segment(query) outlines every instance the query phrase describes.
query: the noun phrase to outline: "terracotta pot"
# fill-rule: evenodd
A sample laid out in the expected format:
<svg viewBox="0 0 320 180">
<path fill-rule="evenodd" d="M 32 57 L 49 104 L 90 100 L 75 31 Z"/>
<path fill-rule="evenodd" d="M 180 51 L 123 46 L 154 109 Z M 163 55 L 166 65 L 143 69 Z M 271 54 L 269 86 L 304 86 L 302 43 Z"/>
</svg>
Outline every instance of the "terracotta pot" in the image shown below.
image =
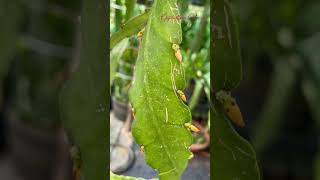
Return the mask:
<svg viewBox="0 0 320 180">
<path fill-rule="evenodd" d="M 32 128 L 23 123 L 16 118 L 16 116 L 10 115 L 9 125 L 10 133 L 8 142 L 12 158 L 12 162 L 16 171 L 19 176 L 25 180 L 52 180 L 54 176 L 56 163 L 57 159 L 58 143 L 58 138 L 57 134 L 53 133 L 43 132 Z"/>
</svg>

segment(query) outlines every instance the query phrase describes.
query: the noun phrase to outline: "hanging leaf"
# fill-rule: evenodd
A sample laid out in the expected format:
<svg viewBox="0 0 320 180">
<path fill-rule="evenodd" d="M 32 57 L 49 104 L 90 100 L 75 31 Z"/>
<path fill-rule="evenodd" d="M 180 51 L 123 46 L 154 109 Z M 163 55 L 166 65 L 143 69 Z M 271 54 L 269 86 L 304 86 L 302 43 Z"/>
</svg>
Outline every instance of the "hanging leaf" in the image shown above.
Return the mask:
<svg viewBox="0 0 320 180">
<path fill-rule="evenodd" d="M 82 38 L 81 45 L 81 56 L 80 63 L 77 70 L 71 75 L 71 79 L 67 83 L 61 94 L 61 106 L 63 121 L 63 125 L 67 132 L 70 141 L 78 150 L 81 161 L 81 173 L 85 180 L 106 180 L 108 176 L 107 171 L 109 163 L 107 160 L 108 146 L 108 131 L 109 123 L 106 122 L 109 116 L 108 111 L 107 98 L 109 94 L 107 71 L 107 64 L 106 49 L 107 51 L 106 35 L 107 29 L 105 24 L 106 18 L 105 14 L 107 11 L 105 0 L 83 0 L 83 11 L 81 21 Z"/>
<path fill-rule="evenodd" d="M 239 84 L 242 77 L 242 71 L 240 53 L 240 49 L 236 25 L 231 10 L 230 5 L 228 0 L 215 0 L 212 4 L 212 10 L 211 12 L 213 16 L 212 32 L 213 36 L 211 44 L 213 52 L 212 74 L 213 86 L 215 93 L 214 106 L 211 110 L 211 119 L 212 145 L 212 160 L 213 164 L 212 167 L 213 171 L 212 175 L 213 179 L 234 179 L 259 180 L 260 176 L 255 153 L 251 145 L 234 130 L 228 118 L 242 127 L 243 121 L 241 113 L 233 98 L 226 96 L 222 99 L 217 94 L 220 92 L 225 92 L 227 93 L 233 89 Z"/>
<path fill-rule="evenodd" d="M 255 180 L 259 180 L 260 176 L 255 153 L 253 149 L 250 144 L 239 135 L 237 133 L 228 122 L 227 118 L 223 115 L 221 108 L 213 108 L 211 111 L 211 126 L 212 140 L 211 142 L 213 147 L 212 152 L 212 179 L 236 179 Z"/>
<path fill-rule="evenodd" d="M 213 42 L 211 42 L 211 45 L 213 52 L 212 56 L 213 60 L 213 67 L 212 71 L 214 75 L 212 81 L 213 79 L 213 86 L 216 92 L 223 90 L 229 91 L 235 88 L 239 84 L 242 77 L 242 72 L 240 50 L 237 28 L 236 25 L 235 20 L 231 11 L 229 1 L 227 0 L 216 0 L 212 2 L 212 10 L 211 12 L 213 16 L 212 25 L 212 30 Z"/>
<path fill-rule="evenodd" d="M 175 52 L 172 48 L 173 44 L 180 44 L 181 40 L 181 26 L 179 20 L 166 21 L 160 17 L 169 16 L 167 17 L 179 16 L 178 8 L 176 5 L 176 0 L 155 0 L 151 10 L 148 22 L 142 37 L 142 41 L 135 70 L 135 75 L 130 92 L 130 99 L 135 111 L 135 120 L 133 124 L 132 131 L 135 140 L 139 145 L 144 147 L 146 163 L 159 172 L 159 179 L 178 180 L 186 167 L 188 159 L 190 155 L 189 147 L 192 142 L 192 135 L 184 124 L 191 122 L 191 115 L 190 110 L 184 103 L 177 92 L 184 89 L 186 84 L 184 71 L 182 63 L 175 57 Z"/>
</svg>

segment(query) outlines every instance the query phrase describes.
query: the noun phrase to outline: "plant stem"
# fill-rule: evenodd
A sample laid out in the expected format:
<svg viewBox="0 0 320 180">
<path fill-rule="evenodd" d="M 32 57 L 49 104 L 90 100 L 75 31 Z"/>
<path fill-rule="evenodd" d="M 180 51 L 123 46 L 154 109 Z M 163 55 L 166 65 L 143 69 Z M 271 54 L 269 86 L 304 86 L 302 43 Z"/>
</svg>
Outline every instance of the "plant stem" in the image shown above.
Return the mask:
<svg viewBox="0 0 320 180">
<path fill-rule="evenodd" d="M 111 36 L 110 41 L 110 50 L 118 43 L 123 39 L 130 36 L 135 34 L 139 32 L 146 24 L 149 16 L 149 11 L 142 14 L 131 19 L 123 25 L 122 29 L 117 32 Z"/>
<path fill-rule="evenodd" d="M 126 8 L 125 21 L 128 21 L 134 14 L 134 7 L 135 9 L 136 0 L 126 0 L 125 3 Z"/>
</svg>

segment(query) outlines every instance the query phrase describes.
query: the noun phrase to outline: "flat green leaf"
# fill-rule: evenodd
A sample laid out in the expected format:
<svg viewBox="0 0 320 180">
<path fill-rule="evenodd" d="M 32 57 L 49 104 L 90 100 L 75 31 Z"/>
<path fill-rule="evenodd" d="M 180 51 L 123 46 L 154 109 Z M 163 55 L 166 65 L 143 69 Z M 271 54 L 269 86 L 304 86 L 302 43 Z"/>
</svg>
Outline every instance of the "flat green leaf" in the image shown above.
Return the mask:
<svg viewBox="0 0 320 180">
<path fill-rule="evenodd" d="M 146 12 L 142 14 L 135 17 L 134 17 L 126 22 L 120 30 L 112 35 L 110 39 L 110 49 L 111 49 L 118 43 L 125 38 L 129 37 L 138 33 L 146 24 L 149 16 L 149 12 Z"/>
<path fill-rule="evenodd" d="M 135 120 L 133 124 L 132 131 L 135 140 L 140 146 L 144 146 L 146 163 L 159 172 L 159 179 L 178 180 L 186 166 L 190 152 L 188 148 L 192 142 L 192 135 L 188 129 L 184 127 L 184 123 L 191 122 L 191 115 L 190 110 L 183 102 L 178 95 L 177 90 L 183 90 L 186 84 L 183 66 L 176 58 L 174 50 L 172 48 L 173 43 L 179 44 L 181 41 L 181 30 L 180 21 L 165 21 L 161 20 L 161 16 L 177 16 L 179 15 L 175 0 L 155 0 L 150 13 L 150 17 L 144 32 L 135 70 L 135 74 L 132 86 L 130 92 L 130 99 L 135 112 Z"/>
<path fill-rule="evenodd" d="M 127 176 L 117 175 L 111 172 L 110 173 L 110 180 L 146 180 L 143 178 L 139 178 Z M 155 178 L 153 179 L 149 179 L 152 180 L 158 180 Z"/>
<path fill-rule="evenodd" d="M 238 86 L 242 77 L 242 72 L 240 50 L 238 35 L 236 24 L 232 13 L 230 8 L 229 1 L 223 0 L 216 0 L 211 3 L 212 7 L 211 12 L 213 14 L 212 27 L 212 31 L 213 41 L 211 45 L 213 52 L 212 56 L 213 60 L 213 68 L 212 70 L 214 75 L 212 81 L 213 79 L 213 86 L 216 92 L 223 90 L 231 90 Z"/>
<path fill-rule="evenodd" d="M 81 21 L 81 56 L 79 65 L 76 71 L 71 75 L 71 79 L 67 83 L 61 94 L 61 106 L 63 125 L 67 132 L 71 143 L 79 149 L 81 161 L 81 172 L 85 180 L 105 180 L 108 176 L 108 168 L 109 162 L 107 162 L 108 146 L 108 131 L 109 123 L 107 123 L 108 114 L 107 97 L 109 93 L 107 73 L 107 58 L 106 54 L 107 48 L 106 38 L 105 38 L 107 30 L 106 25 L 106 16 L 107 8 L 104 0 L 83 0 L 83 11 Z"/>
<path fill-rule="evenodd" d="M 122 56 L 125 50 L 128 45 L 128 38 L 125 38 L 112 49 L 110 55 L 110 86 L 111 86 L 116 73 L 116 70 L 118 63 Z"/>
<path fill-rule="evenodd" d="M 211 141 L 213 149 L 212 152 L 212 168 L 213 170 L 212 179 L 217 180 L 231 180 L 235 179 L 244 180 L 259 180 L 260 176 L 255 153 L 253 149 L 250 144 L 239 135 L 237 133 L 232 127 L 227 119 L 223 114 L 222 111 L 217 108 L 213 108 L 211 111 L 211 127 L 212 139 Z"/>
</svg>

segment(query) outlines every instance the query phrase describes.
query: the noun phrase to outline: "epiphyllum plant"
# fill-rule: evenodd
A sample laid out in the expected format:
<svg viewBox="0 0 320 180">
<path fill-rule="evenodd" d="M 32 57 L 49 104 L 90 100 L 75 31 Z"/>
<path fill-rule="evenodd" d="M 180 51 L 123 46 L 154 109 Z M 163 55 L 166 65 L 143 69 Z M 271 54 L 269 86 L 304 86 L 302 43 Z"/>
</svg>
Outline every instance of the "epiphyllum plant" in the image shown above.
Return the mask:
<svg viewBox="0 0 320 180">
<path fill-rule="evenodd" d="M 135 121 L 133 125 L 133 135 L 136 141 L 144 150 L 147 163 L 159 172 L 159 178 L 172 180 L 179 179 L 187 164 L 188 159 L 192 156 L 188 148 L 192 142 L 191 129 L 197 130 L 191 123 L 191 114 L 189 108 L 184 103 L 185 98 L 183 92 L 186 83 L 179 46 L 181 42 L 181 29 L 180 21 L 175 19 L 169 22 L 160 21 L 161 15 L 174 16 L 179 16 L 176 0 L 169 0 L 163 1 L 155 0 L 150 11 L 128 21 L 119 32 L 114 34 L 110 42 L 110 50 L 123 39 L 137 33 L 145 27 L 145 31 L 142 34 L 134 81 L 130 93 L 130 99 L 135 111 Z M 104 15 L 106 11 L 104 0 L 84 0 L 81 24 L 82 31 L 81 58 L 77 71 L 73 73 L 71 79 L 62 93 L 62 113 L 64 117 L 64 126 L 68 134 L 73 147 L 72 149 L 76 175 L 88 179 L 99 180 L 107 178 L 107 164 L 106 159 L 108 139 L 107 134 L 108 124 L 106 120 L 108 116 L 106 98 L 109 94 L 107 86 L 108 80 L 105 75 L 106 70 L 105 43 L 105 37 L 106 27 L 100 27 L 105 22 Z"/>
<path fill-rule="evenodd" d="M 141 43 L 135 70 L 134 78 L 130 92 L 130 99 L 135 115 L 135 120 L 132 127 L 132 131 L 134 139 L 144 150 L 146 162 L 153 168 L 157 170 L 160 179 L 168 179 L 172 180 L 179 179 L 187 164 L 188 159 L 193 156 L 188 147 L 192 144 L 192 135 L 190 130 L 198 131 L 191 123 L 191 115 L 190 110 L 184 101 L 186 100 L 183 91 L 186 84 L 183 62 L 179 46 L 182 39 L 181 21 L 174 18 L 170 21 L 165 21 L 161 20 L 164 15 L 170 17 L 179 17 L 179 13 L 176 0 L 168 0 L 164 2 L 159 0 L 155 0 L 150 12 L 148 20 L 141 37 Z"/>
<path fill-rule="evenodd" d="M 188 159 L 193 156 L 188 149 L 192 141 L 191 130 L 198 131 L 191 123 L 191 116 L 190 109 L 184 104 L 185 98 L 183 93 L 186 83 L 182 64 L 183 60 L 180 56 L 179 46 L 181 42 L 181 29 L 180 21 L 176 19 L 169 21 L 161 21 L 161 15 L 173 16 L 179 16 L 177 0 L 155 0 L 150 11 L 133 18 L 124 24 L 123 29 L 112 35 L 110 43 L 110 50 L 123 39 L 139 32 L 144 28 L 144 32 L 140 33 L 141 41 L 134 79 L 130 92 L 130 100 L 134 109 L 135 119 L 132 129 L 135 140 L 145 152 L 146 162 L 157 171 L 161 180 L 175 180 L 179 179 L 187 164 Z M 105 60 L 105 36 L 106 28 L 104 15 L 107 11 L 103 0 L 84 0 L 81 24 L 82 31 L 81 60 L 78 68 L 62 93 L 62 104 L 64 119 L 64 124 L 73 145 L 75 168 L 85 179 L 96 180 L 107 179 L 108 162 L 106 157 L 108 140 L 107 131 L 109 124 L 106 119 L 109 115 L 107 111 L 108 107 L 105 100 L 110 93 L 107 88 L 108 80 L 105 75 L 107 64 Z M 238 123 L 242 120 L 237 114 L 233 117 L 234 112 L 239 113 L 229 92 L 239 84 L 241 77 L 241 65 L 238 51 L 240 46 L 234 44 L 230 45 L 229 42 L 237 43 L 235 30 L 229 4 L 226 0 L 216 0 L 211 4 L 214 16 L 214 26 L 223 30 L 217 36 L 216 32 L 212 32 L 214 38 L 213 53 L 213 84 L 215 92 L 225 92 L 216 97 L 215 93 L 213 100 L 214 105 L 211 110 L 213 139 L 213 179 L 248 179 L 252 180 L 259 179 L 259 173 L 254 153 L 250 145 L 237 134 L 228 122 L 228 118 Z M 111 179 L 131 179 L 127 177 L 122 177 L 111 174 Z M 228 107 L 233 108 L 231 112 L 226 111 Z"/>
</svg>

